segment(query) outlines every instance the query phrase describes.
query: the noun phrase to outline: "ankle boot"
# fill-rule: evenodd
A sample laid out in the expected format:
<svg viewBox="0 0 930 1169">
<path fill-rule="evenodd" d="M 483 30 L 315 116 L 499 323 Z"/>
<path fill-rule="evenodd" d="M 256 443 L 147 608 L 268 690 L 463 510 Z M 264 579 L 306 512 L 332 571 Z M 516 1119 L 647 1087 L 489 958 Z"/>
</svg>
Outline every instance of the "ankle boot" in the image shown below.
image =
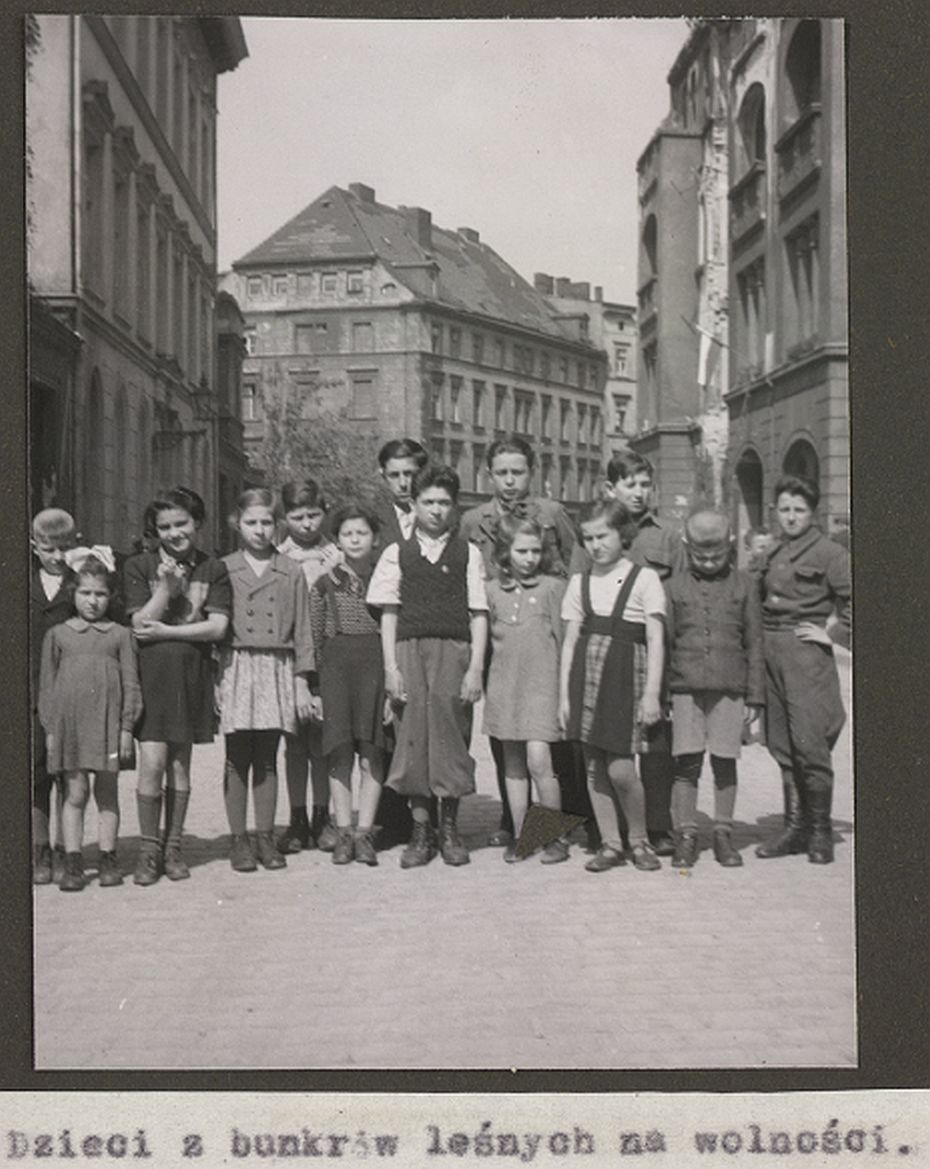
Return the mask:
<svg viewBox="0 0 930 1169">
<path fill-rule="evenodd" d="M 316 842 L 312 833 L 310 821 L 307 816 L 306 809 L 302 808 L 299 812 L 292 811 L 289 825 L 278 839 L 277 846 L 280 852 L 285 855 L 295 854 L 305 849 L 316 849 Z"/>
<path fill-rule="evenodd" d="M 46 885 L 52 883 L 52 855 L 51 846 L 48 843 L 34 846 L 33 863 L 33 883 L 37 885 Z"/>
<path fill-rule="evenodd" d="M 116 851 L 101 851 L 99 855 L 98 874 L 98 883 L 100 887 L 114 887 L 122 885 L 124 878 L 119 865 Z"/>
<path fill-rule="evenodd" d="M 373 867 L 379 864 L 373 838 L 373 829 L 369 828 L 365 829 L 357 828 L 355 832 L 354 847 L 355 862 L 363 863 Z"/>
<path fill-rule="evenodd" d="M 718 826 L 714 828 L 713 839 L 713 849 L 715 858 L 722 867 L 739 867 L 743 865 L 743 860 L 739 852 L 732 844 L 731 831 L 729 827 Z"/>
<path fill-rule="evenodd" d="M 400 867 L 404 869 L 426 865 L 435 855 L 432 830 L 428 823 L 418 821 L 414 821 L 410 842 L 401 856 Z"/>
<path fill-rule="evenodd" d="M 286 867 L 286 860 L 277 849 L 275 845 L 272 831 L 256 833 L 255 854 L 260 864 L 267 870 L 277 870 Z"/>
<path fill-rule="evenodd" d="M 162 858 L 161 853 L 157 846 L 146 843 L 141 846 L 133 878 L 134 884 L 145 887 L 153 885 L 159 880 L 162 873 Z"/>
<path fill-rule="evenodd" d="M 756 854 L 759 858 L 766 859 L 801 853 L 807 850 L 810 835 L 803 795 L 796 778 L 784 778 L 783 789 L 785 805 L 784 830 L 780 835 L 757 847 Z"/>
<path fill-rule="evenodd" d="M 247 833 L 232 836 L 232 844 L 230 854 L 230 863 L 233 870 L 239 872 L 253 872 L 257 870 L 257 866 L 250 839 Z"/>
<path fill-rule="evenodd" d="M 65 857 L 64 871 L 59 883 L 59 890 L 64 891 L 83 891 L 85 883 L 82 852 L 76 852 L 66 852 Z"/>
<path fill-rule="evenodd" d="M 470 863 L 470 859 L 468 851 L 457 830 L 457 821 L 458 801 L 451 801 L 443 799 L 441 803 L 440 814 L 441 819 L 440 830 L 440 848 L 442 859 L 447 865 L 460 866 Z"/>
<path fill-rule="evenodd" d="M 811 863 L 820 864 L 828 864 L 834 861 L 834 852 L 831 815 L 832 799 L 832 790 L 817 789 L 808 791 L 808 800 L 810 807 L 812 827 L 808 848 L 808 858 Z"/>
<path fill-rule="evenodd" d="M 677 831 L 675 835 L 676 844 L 671 864 L 673 868 L 689 868 L 694 866 L 698 859 L 699 851 L 697 833 L 692 829 Z"/>
<path fill-rule="evenodd" d="M 331 855 L 332 863 L 338 865 L 350 864 L 354 858 L 355 846 L 353 831 L 351 827 L 337 828 L 337 841 Z"/>
</svg>

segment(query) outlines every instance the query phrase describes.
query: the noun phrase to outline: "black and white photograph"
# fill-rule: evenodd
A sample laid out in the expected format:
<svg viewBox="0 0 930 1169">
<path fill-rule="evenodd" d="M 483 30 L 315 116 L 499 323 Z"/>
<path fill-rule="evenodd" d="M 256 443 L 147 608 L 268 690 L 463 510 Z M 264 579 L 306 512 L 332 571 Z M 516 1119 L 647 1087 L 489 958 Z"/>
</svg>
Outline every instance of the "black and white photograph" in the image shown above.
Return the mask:
<svg viewBox="0 0 930 1169">
<path fill-rule="evenodd" d="M 335 1069 L 856 1069 L 858 1060 L 850 553 L 846 23 L 825 16 L 375 20 L 189 14 L 34 14 L 24 20 L 32 775 L 33 1057 L 36 1071 Z"/>
</svg>

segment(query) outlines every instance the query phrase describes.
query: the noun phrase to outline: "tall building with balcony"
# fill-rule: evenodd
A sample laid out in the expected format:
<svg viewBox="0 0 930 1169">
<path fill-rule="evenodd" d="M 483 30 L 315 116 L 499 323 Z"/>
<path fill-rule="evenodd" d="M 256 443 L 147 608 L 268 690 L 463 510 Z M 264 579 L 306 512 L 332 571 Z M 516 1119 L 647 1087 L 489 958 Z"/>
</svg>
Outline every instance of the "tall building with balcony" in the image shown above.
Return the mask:
<svg viewBox="0 0 930 1169">
<path fill-rule="evenodd" d="M 243 374 L 243 413 L 247 446 L 254 450 L 264 435 L 263 405 L 283 393 L 307 405 L 308 415 L 338 414 L 357 432 L 378 439 L 407 434 L 421 441 L 433 456 L 458 470 L 467 499 L 490 490 L 484 463 L 490 442 L 510 432 L 524 435 L 540 453 L 533 490 L 569 501 L 590 498 L 597 488 L 603 458 L 606 355 L 586 337 L 578 321 L 562 320 L 549 303 L 470 228 L 448 230 L 435 225 L 427 209 L 379 204 L 372 188 L 357 182 L 344 189 L 333 186 L 268 239 L 236 262 L 221 283 L 243 307 L 248 351 Z"/>
<path fill-rule="evenodd" d="M 730 166 L 731 238 L 730 250 L 731 358 L 727 404 L 729 416 L 729 464 L 732 469 L 731 502 L 740 529 L 768 522 L 773 485 L 784 472 L 802 473 L 819 484 L 822 500 L 819 515 L 828 533 L 848 521 L 848 376 L 844 40 L 841 20 L 789 19 L 745 20 L 734 25 L 730 74 L 731 134 Z"/>
<path fill-rule="evenodd" d="M 626 445 L 630 435 L 635 434 L 637 346 L 636 306 L 604 300 L 602 287 L 594 286 L 593 294 L 589 282 L 574 282 L 564 277 L 555 278 L 545 273 L 535 273 L 533 286 L 544 295 L 562 320 L 578 322 L 588 339 L 605 353 L 607 365 L 604 400 L 605 443 L 609 453 L 614 447 Z"/>
<path fill-rule="evenodd" d="M 222 526 L 217 506 L 220 433 L 225 416 L 218 400 L 215 327 L 217 76 L 236 67 L 248 51 L 237 17 L 37 16 L 27 75 L 27 132 L 29 155 L 30 410 L 32 507 L 54 503 L 72 510 L 84 535 L 126 550 L 140 533 L 142 513 L 155 488 L 184 482 L 205 496 L 209 516 L 203 545 L 216 546 Z M 235 428 L 226 427 L 225 439 L 235 441 Z"/>
<path fill-rule="evenodd" d="M 638 162 L 640 211 L 638 432 L 631 444 L 656 462 L 662 512 L 680 517 L 698 499 L 729 509 L 739 533 L 770 521 L 772 488 L 782 472 L 801 472 L 818 482 L 822 494 L 821 519 L 828 532 L 848 516 L 848 378 L 843 27 L 839 20 L 773 18 L 697 21 L 670 72 L 670 111 Z"/>
</svg>

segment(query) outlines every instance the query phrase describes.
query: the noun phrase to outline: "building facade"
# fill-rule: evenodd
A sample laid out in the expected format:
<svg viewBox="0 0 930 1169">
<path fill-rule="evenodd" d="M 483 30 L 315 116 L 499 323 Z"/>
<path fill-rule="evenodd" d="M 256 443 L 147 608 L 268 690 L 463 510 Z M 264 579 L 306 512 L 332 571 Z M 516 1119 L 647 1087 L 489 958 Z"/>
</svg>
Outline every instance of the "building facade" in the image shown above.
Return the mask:
<svg viewBox="0 0 930 1169">
<path fill-rule="evenodd" d="M 669 74 L 670 112 L 639 159 L 640 241 L 638 307 L 640 374 L 637 390 L 639 431 L 631 444 L 656 462 L 662 512 L 680 518 L 697 499 L 729 510 L 739 533 L 769 522 L 773 484 L 784 471 L 802 471 L 819 483 L 823 498 L 820 517 L 829 531 L 848 514 L 848 406 L 847 377 L 844 75 L 841 21 L 774 19 L 698 20 Z"/>
<path fill-rule="evenodd" d="M 406 434 L 421 441 L 435 458 L 455 467 L 467 497 L 488 492 L 485 457 L 493 439 L 513 432 L 525 436 L 540 453 L 533 490 L 570 501 L 589 498 L 596 489 L 603 457 L 606 357 L 571 321 L 560 320 L 546 300 L 468 227 L 453 231 L 437 227 L 427 209 L 381 205 L 370 187 L 354 182 L 346 190 L 333 186 L 296 217 L 237 263 L 221 283 L 243 307 L 248 351 L 243 374 L 243 415 L 247 446 L 254 450 L 264 434 L 263 405 L 285 393 L 306 404 L 307 412 L 338 414 L 357 431 L 379 439 Z"/>
<path fill-rule="evenodd" d="M 568 321 L 578 320 L 588 339 L 606 353 L 607 369 L 604 397 L 605 438 L 608 451 L 626 444 L 630 436 L 636 433 L 636 407 L 637 331 L 635 306 L 605 300 L 601 286 L 595 286 L 592 295 L 590 282 L 574 282 L 564 277 L 555 278 L 545 273 L 535 273 L 534 288 L 543 294 L 562 319 Z"/>
<path fill-rule="evenodd" d="M 216 87 L 218 74 L 234 68 L 247 52 L 238 18 L 42 15 L 36 19 L 37 36 L 27 75 L 27 136 L 30 158 L 28 193 L 30 313 L 30 411 L 33 507 L 54 503 L 72 510 L 85 537 L 128 550 L 141 532 L 142 511 L 155 489 L 181 481 L 203 494 L 209 511 L 204 546 L 214 546 L 218 536 L 218 409 L 215 328 L 216 244 Z"/>
</svg>

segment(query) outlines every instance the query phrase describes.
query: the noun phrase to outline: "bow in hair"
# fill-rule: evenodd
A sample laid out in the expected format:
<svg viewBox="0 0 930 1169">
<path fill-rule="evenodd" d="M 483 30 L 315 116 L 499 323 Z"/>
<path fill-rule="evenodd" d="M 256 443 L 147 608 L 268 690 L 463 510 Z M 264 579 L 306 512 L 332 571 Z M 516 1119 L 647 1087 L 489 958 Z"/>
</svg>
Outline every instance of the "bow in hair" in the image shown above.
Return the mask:
<svg viewBox="0 0 930 1169">
<path fill-rule="evenodd" d="M 95 545 L 90 547 L 82 546 L 68 550 L 65 554 L 65 562 L 74 573 L 79 573 L 88 558 L 93 557 L 101 562 L 109 573 L 114 573 L 116 569 L 112 547 L 103 545 Z"/>
</svg>

